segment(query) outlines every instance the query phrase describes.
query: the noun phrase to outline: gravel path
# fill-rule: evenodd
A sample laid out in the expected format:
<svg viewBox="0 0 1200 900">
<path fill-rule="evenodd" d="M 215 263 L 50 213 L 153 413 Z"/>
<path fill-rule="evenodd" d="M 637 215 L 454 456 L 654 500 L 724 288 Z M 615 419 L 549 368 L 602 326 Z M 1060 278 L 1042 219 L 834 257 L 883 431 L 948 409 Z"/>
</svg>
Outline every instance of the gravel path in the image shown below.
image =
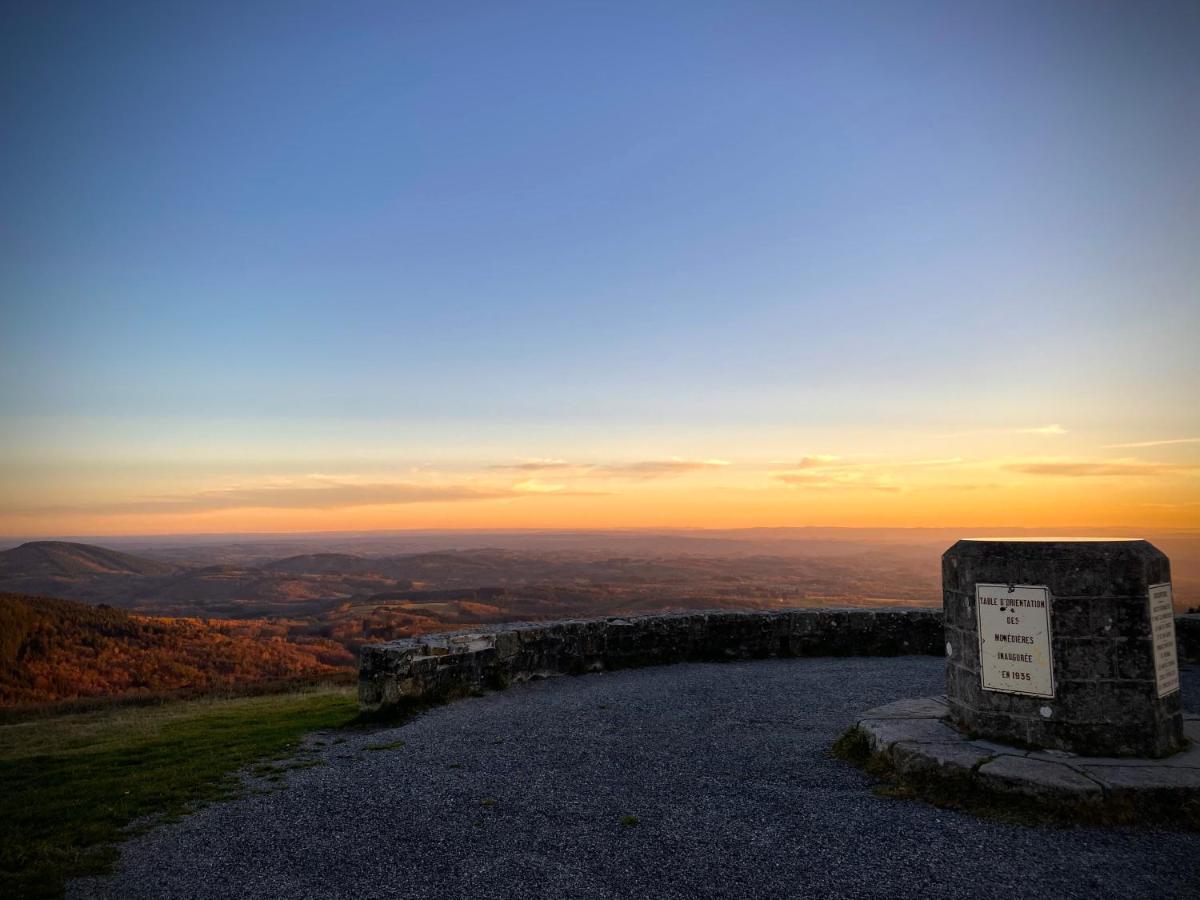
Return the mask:
<svg viewBox="0 0 1200 900">
<path fill-rule="evenodd" d="M 944 663 L 936 658 L 786 660 L 725 664 L 693 664 L 548 680 L 452 704 L 398 727 L 308 751 L 324 765 L 289 771 L 284 789 L 210 807 L 126 843 L 116 875 L 72 883 L 73 897 L 689 897 L 706 896 L 937 897 L 1179 897 L 1200 895 L 1200 835 L 1172 832 L 1003 826 L 914 802 L 875 797 L 864 774 L 825 755 L 830 743 L 860 711 L 895 699 L 941 693 Z M 1185 671 L 1185 707 L 1200 709 L 1200 670 Z M 402 740 L 403 747 L 369 749 Z"/>
</svg>

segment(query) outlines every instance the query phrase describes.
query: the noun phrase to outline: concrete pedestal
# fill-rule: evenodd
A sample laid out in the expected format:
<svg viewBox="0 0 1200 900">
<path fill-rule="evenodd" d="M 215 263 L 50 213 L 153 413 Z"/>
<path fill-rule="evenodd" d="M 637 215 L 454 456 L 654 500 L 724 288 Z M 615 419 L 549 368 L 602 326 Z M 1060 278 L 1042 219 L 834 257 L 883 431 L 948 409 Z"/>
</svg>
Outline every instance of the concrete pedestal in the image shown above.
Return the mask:
<svg viewBox="0 0 1200 900">
<path fill-rule="evenodd" d="M 1177 676 L 1173 619 L 1161 612 L 1164 595 L 1169 610 L 1169 561 L 1164 554 L 1143 540 L 1075 539 L 994 539 L 961 540 L 942 556 L 947 663 L 947 693 L 951 720 L 970 733 L 997 741 L 1096 756 L 1166 756 L 1185 746 Z M 1154 588 L 1158 612 L 1152 615 L 1150 594 Z"/>
</svg>

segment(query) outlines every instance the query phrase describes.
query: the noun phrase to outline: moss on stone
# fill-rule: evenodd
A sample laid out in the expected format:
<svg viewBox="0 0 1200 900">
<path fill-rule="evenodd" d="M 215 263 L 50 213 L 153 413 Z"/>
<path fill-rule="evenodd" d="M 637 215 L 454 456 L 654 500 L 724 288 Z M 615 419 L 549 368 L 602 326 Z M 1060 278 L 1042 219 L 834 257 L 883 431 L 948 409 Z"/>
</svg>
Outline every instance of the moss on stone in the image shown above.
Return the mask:
<svg viewBox="0 0 1200 900">
<path fill-rule="evenodd" d="M 871 755 L 870 741 L 867 733 L 856 725 L 852 727 L 839 736 L 832 746 L 831 751 L 833 756 L 838 759 L 862 767 Z"/>
</svg>

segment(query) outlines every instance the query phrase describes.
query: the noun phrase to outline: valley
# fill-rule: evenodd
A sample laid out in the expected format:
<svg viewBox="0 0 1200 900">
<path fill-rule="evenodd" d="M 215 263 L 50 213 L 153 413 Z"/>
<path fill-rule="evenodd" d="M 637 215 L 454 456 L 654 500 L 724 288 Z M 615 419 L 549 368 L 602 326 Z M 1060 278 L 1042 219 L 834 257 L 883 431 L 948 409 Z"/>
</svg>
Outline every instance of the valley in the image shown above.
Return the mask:
<svg viewBox="0 0 1200 900">
<path fill-rule="evenodd" d="M 716 608 L 940 606 L 940 554 L 954 537 L 937 530 L 755 529 L 729 532 L 368 533 L 361 535 L 236 536 L 232 539 L 113 540 L 114 547 L 68 541 L 31 541 L 0 551 L 0 615 L 7 616 L 0 675 L 0 704 L 12 706 L 91 697 L 225 689 L 240 685 L 351 672 L 363 644 L 513 621 L 624 615 L 669 610 Z M 1200 602 L 1200 539 L 1187 534 L 1154 537 L 1173 558 L 1176 607 L 1182 611 Z"/>
</svg>

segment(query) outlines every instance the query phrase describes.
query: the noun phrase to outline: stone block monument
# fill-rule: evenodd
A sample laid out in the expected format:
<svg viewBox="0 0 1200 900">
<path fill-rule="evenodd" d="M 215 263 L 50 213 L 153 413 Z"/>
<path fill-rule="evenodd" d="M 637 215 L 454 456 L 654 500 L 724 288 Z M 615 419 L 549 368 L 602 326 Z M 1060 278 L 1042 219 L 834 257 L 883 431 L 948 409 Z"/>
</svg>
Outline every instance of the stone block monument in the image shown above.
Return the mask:
<svg viewBox="0 0 1200 900">
<path fill-rule="evenodd" d="M 947 694 L 951 720 L 963 729 L 993 740 L 1094 756 L 1164 757 L 1184 747 L 1169 562 L 1165 555 L 1143 539 L 1021 539 L 997 538 L 960 540 L 943 555 L 944 614 L 947 643 Z"/>
<path fill-rule="evenodd" d="M 1182 710 L 1169 562 L 1164 554 L 1144 540 L 1095 538 L 961 539 L 942 556 L 947 694 L 900 700 L 865 711 L 833 747 L 836 756 L 886 772 L 917 793 L 936 802 L 993 813 L 998 809 L 1019 809 L 1067 821 L 1167 824 L 1200 829 L 1200 714 Z"/>
</svg>

